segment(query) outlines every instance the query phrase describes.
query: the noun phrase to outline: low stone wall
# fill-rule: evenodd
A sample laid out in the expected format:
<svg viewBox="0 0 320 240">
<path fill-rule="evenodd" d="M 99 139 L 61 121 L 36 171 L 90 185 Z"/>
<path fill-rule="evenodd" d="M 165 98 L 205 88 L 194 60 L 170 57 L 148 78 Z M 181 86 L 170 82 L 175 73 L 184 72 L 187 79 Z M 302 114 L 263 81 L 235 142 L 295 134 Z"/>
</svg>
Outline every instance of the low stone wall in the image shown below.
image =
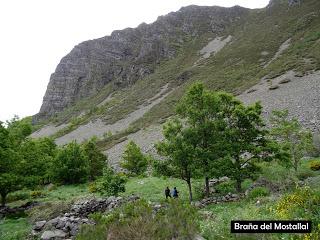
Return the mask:
<svg viewBox="0 0 320 240">
<path fill-rule="evenodd" d="M 261 177 L 256 181 L 245 191 L 245 195 L 247 196 L 252 190 L 258 187 L 264 187 L 268 188 L 271 192 L 278 192 L 280 191 L 280 187 L 278 185 L 274 184 L 266 179 Z"/>
<path fill-rule="evenodd" d="M 135 201 L 140 198 L 136 196 L 132 196 L 127 198 L 118 197 L 110 196 L 112 197 L 101 199 L 96 199 L 96 198 L 81 200 L 77 202 L 71 207 L 70 212 L 66 213 L 62 216 L 57 217 L 48 221 L 37 221 L 33 227 L 32 234 L 34 236 L 40 236 L 40 239 L 45 240 L 68 239 L 73 239 L 78 232 L 82 224 L 95 224 L 93 221 L 88 219 L 89 214 L 96 212 L 103 212 L 110 211 L 115 208 L 120 207 L 122 204 Z"/>
<path fill-rule="evenodd" d="M 27 202 L 27 203 L 21 206 L 12 208 L 6 206 L 4 207 L 0 207 L 0 220 L 8 215 L 18 214 L 23 212 L 34 207 L 34 206 L 38 206 L 40 204 L 37 202 Z"/>
<path fill-rule="evenodd" d="M 235 194 L 229 193 L 227 195 L 223 196 L 215 196 L 203 199 L 194 203 L 194 206 L 200 208 L 206 207 L 208 205 L 213 204 L 217 204 L 227 202 L 231 202 L 238 201 L 244 196 L 242 195 Z"/>
</svg>

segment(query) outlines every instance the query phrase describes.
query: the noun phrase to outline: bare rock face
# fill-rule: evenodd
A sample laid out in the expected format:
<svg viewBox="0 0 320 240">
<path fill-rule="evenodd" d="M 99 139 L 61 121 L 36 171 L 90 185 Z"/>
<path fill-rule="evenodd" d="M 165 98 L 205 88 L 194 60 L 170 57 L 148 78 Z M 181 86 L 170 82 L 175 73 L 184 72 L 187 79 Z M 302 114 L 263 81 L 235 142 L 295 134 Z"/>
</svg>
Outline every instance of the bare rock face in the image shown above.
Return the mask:
<svg viewBox="0 0 320 240">
<path fill-rule="evenodd" d="M 133 29 L 129 28 L 119 31 L 114 31 L 111 35 L 97 39 L 84 42 L 74 47 L 72 51 L 60 61 L 55 71 L 50 78 L 40 111 L 34 118 L 35 121 L 48 118 L 59 112 L 81 99 L 92 95 L 98 92 L 102 87 L 111 82 L 118 87 L 123 87 L 133 83 L 137 80 L 153 72 L 159 63 L 163 60 L 172 58 L 175 56 L 177 49 L 187 38 L 195 38 L 201 34 L 210 32 L 218 34 L 224 30 L 229 24 L 241 19 L 241 17 L 248 13 L 247 9 L 239 7 L 230 8 L 189 6 L 182 8 L 177 12 L 173 12 L 165 16 L 159 17 L 156 22 L 148 25 L 144 23 Z"/>
</svg>

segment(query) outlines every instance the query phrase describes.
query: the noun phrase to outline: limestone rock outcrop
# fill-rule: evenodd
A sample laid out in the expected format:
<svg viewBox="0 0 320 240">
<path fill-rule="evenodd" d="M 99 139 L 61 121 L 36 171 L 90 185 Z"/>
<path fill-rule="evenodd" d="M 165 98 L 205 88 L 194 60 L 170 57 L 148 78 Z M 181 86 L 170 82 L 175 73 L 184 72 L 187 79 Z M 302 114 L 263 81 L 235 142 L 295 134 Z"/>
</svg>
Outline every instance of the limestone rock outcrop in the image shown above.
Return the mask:
<svg viewBox="0 0 320 240">
<path fill-rule="evenodd" d="M 181 8 L 179 11 L 160 17 L 152 24 L 141 24 L 136 28 L 129 28 L 119 31 L 115 31 L 109 36 L 83 42 L 73 48 L 71 52 L 62 59 L 51 76 L 43 101 L 40 111 L 33 119 L 37 121 L 48 118 L 52 116 L 85 97 L 91 96 L 103 88 L 106 84 L 111 83 L 117 88 L 127 86 L 144 77 L 154 72 L 158 64 L 163 60 L 173 58 L 178 50 L 180 45 L 186 41 L 206 33 L 210 32 L 218 35 L 221 32 L 232 23 L 239 20 L 248 13 L 248 9 L 236 6 L 232 8 L 212 7 L 189 6 Z"/>
</svg>

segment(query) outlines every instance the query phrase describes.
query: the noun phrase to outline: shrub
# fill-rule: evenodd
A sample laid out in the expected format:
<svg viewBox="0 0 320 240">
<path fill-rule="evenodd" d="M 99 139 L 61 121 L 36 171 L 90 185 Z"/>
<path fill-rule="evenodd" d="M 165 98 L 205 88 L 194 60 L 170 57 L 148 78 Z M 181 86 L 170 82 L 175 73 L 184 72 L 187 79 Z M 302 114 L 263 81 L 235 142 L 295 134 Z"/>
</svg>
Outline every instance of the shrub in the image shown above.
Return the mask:
<svg viewBox="0 0 320 240">
<path fill-rule="evenodd" d="M 51 171 L 54 179 L 57 182 L 65 184 L 71 184 L 82 183 L 88 179 L 89 171 L 89 165 L 87 159 L 84 154 L 79 144 L 78 145 L 75 141 L 70 143 L 61 149 L 58 153 L 56 157 Z"/>
<path fill-rule="evenodd" d="M 201 182 L 197 182 L 193 184 L 194 192 L 193 190 L 194 199 L 203 199 L 205 197 L 204 184 Z"/>
<path fill-rule="evenodd" d="M 120 162 L 121 167 L 122 167 L 128 170 L 131 174 L 138 175 L 142 174 L 147 170 L 148 162 L 147 158 L 143 155 L 139 146 L 132 141 L 130 141 L 126 147 L 126 148 L 123 154 L 121 164 Z"/>
<path fill-rule="evenodd" d="M 155 215 L 151 206 L 145 200 L 141 200 L 136 202 L 128 204 L 108 215 L 96 214 L 90 215 L 97 223 L 98 225 L 82 227 L 78 236 L 77 235 L 77 240 L 86 240 L 90 239 L 101 240 L 107 239 L 112 240 L 118 239 L 143 240 L 155 239 L 159 240 L 176 239 L 193 239 L 199 228 L 197 221 L 198 217 L 197 212 L 194 208 L 187 204 L 184 204 L 179 201 L 172 201 L 165 208 L 161 210 Z"/>
<path fill-rule="evenodd" d="M 297 175 L 298 179 L 303 181 L 304 180 L 310 177 L 313 177 L 317 175 L 316 173 L 308 168 L 302 168 L 298 170 Z"/>
<path fill-rule="evenodd" d="M 7 202 L 12 202 L 21 200 L 25 200 L 30 198 L 30 193 L 25 191 L 19 191 L 11 193 L 7 196 Z"/>
<path fill-rule="evenodd" d="M 253 184 L 253 180 L 249 179 L 247 179 L 243 181 L 241 186 L 243 190 L 246 190 Z"/>
<path fill-rule="evenodd" d="M 113 170 L 109 168 L 105 168 L 103 174 L 103 176 L 96 181 L 96 185 L 97 191 L 98 192 L 102 195 L 111 196 L 116 196 L 121 192 L 125 192 L 125 186 L 126 180 L 127 179 L 122 176 L 115 174 Z"/>
<path fill-rule="evenodd" d="M 312 238 L 320 235 L 320 230 L 319 226 L 320 222 L 320 207 L 319 209 L 320 201 L 320 192 L 312 189 L 309 187 L 305 187 L 301 188 L 298 188 L 292 193 L 284 195 L 277 203 L 275 207 L 275 213 L 279 218 L 287 220 L 288 219 L 307 219 L 312 221 L 312 225 L 313 232 L 305 236 L 305 239 L 319 239 L 317 238 Z"/>
<path fill-rule="evenodd" d="M 311 161 L 309 165 L 311 170 L 316 171 L 320 170 L 320 160 L 314 160 L 312 161 Z"/>
<path fill-rule="evenodd" d="M 38 198 L 46 196 L 45 195 L 42 191 L 38 190 L 34 190 L 36 191 L 31 191 L 30 196 L 33 198 Z"/>
<path fill-rule="evenodd" d="M 320 203 L 320 193 L 315 191 L 308 187 L 304 187 L 302 188 L 297 188 L 293 193 L 284 195 L 278 202 L 276 205 L 276 212 L 277 216 L 283 219 L 287 219 L 300 217 L 305 218 L 308 214 L 316 213 L 320 214 L 320 210 L 318 207 Z M 307 216 L 313 218 L 316 216 Z M 317 211 L 309 211 L 313 209 Z"/>
<path fill-rule="evenodd" d="M 91 193 L 96 193 L 98 191 L 96 182 L 91 182 L 93 183 L 90 183 L 88 187 L 88 191 Z"/>
<path fill-rule="evenodd" d="M 177 175 L 175 170 L 171 167 L 167 161 L 163 160 L 153 160 L 152 163 L 153 175 L 158 177 L 163 176 L 169 177 Z"/>
<path fill-rule="evenodd" d="M 216 192 L 222 195 L 225 195 L 231 192 L 235 192 L 236 191 L 234 186 L 235 186 L 234 182 L 232 181 L 226 181 L 228 182 L 224 182 L 219 184 L 215 187 Z"/>
<path fill-rule="evenodd" d="M 97 177 L 102 176 L 104 166 L 106 166 L 107 158 L 98 148 L 96 139 L 92 138 L 90 141 L 86 142 L 83 146 L 83 151 L 85 156 L 88 163 L 89 173 L 89 180 L 94 181 Z"/>
<path fill-rule="evenodd" d="M 258 197 L 262 197 L 267 196 L 271 193 L 270 192 L 267 188 L 263 187 L 257 187 L 255 188 L 251 191 L 249 192 L 248 196 L 250 199 L 254 199 Z"/>
</svg>

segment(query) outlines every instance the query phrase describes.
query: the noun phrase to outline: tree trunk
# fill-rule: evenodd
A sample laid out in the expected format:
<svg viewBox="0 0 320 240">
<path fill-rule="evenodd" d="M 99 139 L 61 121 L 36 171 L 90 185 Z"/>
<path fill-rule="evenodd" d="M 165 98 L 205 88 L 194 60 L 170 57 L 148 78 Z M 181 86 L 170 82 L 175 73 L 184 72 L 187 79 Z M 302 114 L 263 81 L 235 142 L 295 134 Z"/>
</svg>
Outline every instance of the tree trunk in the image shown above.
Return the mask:
<svg viewBox="0 0 320 240">
<path fill-rule="evenodd" d="M 209 197 L 210 193 L 209 182 L 209 177 L 205 177 L 205 193 L 206 197 Z"/>
<path fill-rule="evenodd" d="M 6 203 L 6 194 L 1 194 L 1 206 L 4 207 Z"/>
<path fill-rule="evenodd" d="M 298 166 L 298 165 L 295 161 L 294 166 L 295 171 L 297 174 Z"/>
<path fill-rule="evenodd" d="M 188 186 L 189 193 L 189 197 L 190 203 L 191 203 L 193 199 L 192 192 L 191 181 L 189 178 L 187 181 L 186 179 Z"/>
<path fill-rule="evenodd" d="M 236 179 L 236 189 L 239 194 L 242 190 L 241 187 L 241 180 L 240 179 Z"/>
</svg>

